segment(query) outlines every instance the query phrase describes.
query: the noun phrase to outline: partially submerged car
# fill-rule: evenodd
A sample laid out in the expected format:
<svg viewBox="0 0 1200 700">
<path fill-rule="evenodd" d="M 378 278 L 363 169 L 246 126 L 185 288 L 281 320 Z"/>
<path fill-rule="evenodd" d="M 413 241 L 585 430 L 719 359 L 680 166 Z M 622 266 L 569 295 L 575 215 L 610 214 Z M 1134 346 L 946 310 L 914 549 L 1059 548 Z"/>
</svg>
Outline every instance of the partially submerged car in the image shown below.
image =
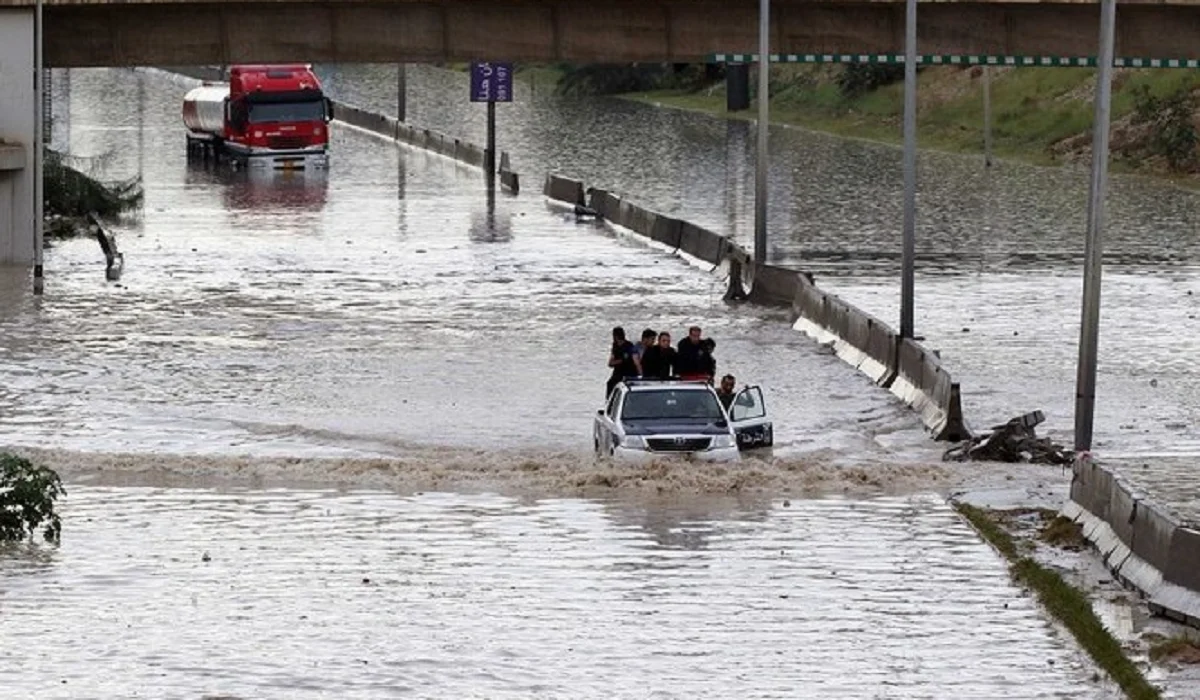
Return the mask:
<svg viewBox="0 0 1200 700">
<path fill-rule="evenodd" d="M 599 410 L 594 420 L 594 448 L 597 454 L 616 458 L 646 461 L 657 456 L 674 455 L 709 461 L 733 461 L 739 459 L 741 450 L 772 446 L 773 442 L 772 425 L 767 416 L 761 388 L 749 385 L 736 395 L 727 412 L 723 407 L 715 390 L 706 382 L 695 381 L 627 380 L 615 386 L 605 408 Z"/>
</svg>

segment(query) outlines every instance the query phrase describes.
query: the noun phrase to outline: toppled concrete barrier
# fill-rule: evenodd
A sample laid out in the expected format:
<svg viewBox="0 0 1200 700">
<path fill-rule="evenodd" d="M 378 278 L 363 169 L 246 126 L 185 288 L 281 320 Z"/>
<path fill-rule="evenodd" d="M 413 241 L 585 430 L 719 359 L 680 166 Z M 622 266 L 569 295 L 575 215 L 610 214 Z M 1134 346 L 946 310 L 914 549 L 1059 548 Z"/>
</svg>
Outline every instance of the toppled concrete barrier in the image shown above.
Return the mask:
<svg viewBox="0 0 1200 700">
<path fill-rule="evenodd" d="M 1001 425 L 993 426 L 991 431 L 975 436 L 948 449 L 943 455 L 944 461 L 963 461 L 1024 462 L 1039 464 L 1063 465 L 1072 463 L 1074 454 L 1047 437 L 1038 438 L 1035 427 L 1046 419 L 1041 410 L 1015 417 Z"/>
</svg>

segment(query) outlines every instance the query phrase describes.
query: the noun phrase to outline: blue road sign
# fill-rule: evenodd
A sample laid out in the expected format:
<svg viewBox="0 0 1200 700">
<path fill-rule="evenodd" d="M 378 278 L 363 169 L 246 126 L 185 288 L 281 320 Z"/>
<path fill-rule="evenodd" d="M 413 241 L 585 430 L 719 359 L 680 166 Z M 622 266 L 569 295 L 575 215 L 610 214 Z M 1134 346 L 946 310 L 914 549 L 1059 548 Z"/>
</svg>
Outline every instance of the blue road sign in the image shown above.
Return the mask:
<svg viewBox="0 0 1200 700">
<path fill-rule="evenodd" d="M 471 86 L 470 101 L 475 102 L 511 102 L 513 93 L 512 86 L 512 64 L 504 62 L 471 62 Z"/>
</svg>

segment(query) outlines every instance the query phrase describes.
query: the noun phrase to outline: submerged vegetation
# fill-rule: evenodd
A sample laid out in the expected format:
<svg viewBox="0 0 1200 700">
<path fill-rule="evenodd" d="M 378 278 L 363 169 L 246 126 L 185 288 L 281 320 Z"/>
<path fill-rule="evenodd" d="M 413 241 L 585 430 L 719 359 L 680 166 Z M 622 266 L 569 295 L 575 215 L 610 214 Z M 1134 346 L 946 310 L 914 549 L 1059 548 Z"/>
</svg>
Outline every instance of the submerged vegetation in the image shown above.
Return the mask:
<svg viewBox="0 0 1200 700">
<path fill-rule="evenodd" d="M 48 468 L 35 465 L 27 459 L 0 451 L 0 542 L 32 539 L 40 528 L 45 541 L 59 543 L 61 532 L 61 521 L 54 508 L 55 502 L 59 496 L 65 493 L 57 473 Z"/>
<path fill-rule="evenodd" d="M 1038 67 L 994 67 L 990 69 L 993 148 L 995 155 L 1046 165 L 1086 161 L 1090 158 L 1095 70 L 1090 68 Z M 1200 71 L 1187 69 L 1117 69 L 1114 74 L 1111 151 L 1113 170 L 1161 175 L 1200 183 L 1200 103 L 1195 96 L 1200 88 Z M 771 67 L 771 121 L 852 137 L 896 143 L 902 138 L 903 67 L 896 65 L 854 64 L 848 65 L 779 65 Z M 755 110 L 727 112 L 723 66 L 698 64 L 555 65 L 536 69 L 539 83 L 550 73 L 564 95 L 613 95 L 732 118 L 755 119 Z M 983 68 L 978 66 L 927 66 L 919 69 L 918 137 L 922 147 L 961 153 L 979 153 L 984 149 Z M 749 71 L 753 92 L 756 70 Z"/>
<path fill-rule="evenodd" d="M 87 215 L 92 212 L 103 219 L 112 219 L 139 208 L 143 201 L 143 190 L 140 178 L 109 182 L 101 182 L 94 174 L 103 159 L 86 159 L 74 158 L 50 149 L 46 149 L 43 181 L 44 189 L 46 232 L 47 237 L 76 235 L 87 230 Z"/>
</svg>

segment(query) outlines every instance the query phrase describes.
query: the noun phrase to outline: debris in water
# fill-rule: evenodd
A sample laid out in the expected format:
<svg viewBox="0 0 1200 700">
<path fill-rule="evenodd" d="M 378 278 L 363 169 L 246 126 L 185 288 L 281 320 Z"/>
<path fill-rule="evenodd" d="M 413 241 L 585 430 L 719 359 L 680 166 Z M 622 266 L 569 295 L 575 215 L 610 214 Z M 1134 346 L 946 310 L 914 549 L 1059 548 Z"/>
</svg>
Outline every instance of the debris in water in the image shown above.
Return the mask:
<svg viewBox="0 0 1200 700">
<path fill-rule="evenodd" d="M 1046 419 L 1041 410 L 1015 417 L 1004 424 L 992 427 L 992 432 L 983 434 L 957 444 L 946 451 L 943 456 L 944 461 L 980 461 L 1021 462 L 1064 465 L 1073 462 L 1073 452 L 1053 443 L 1049 438 L 1038 438 L 1034 427 Z"/>
</svg>

